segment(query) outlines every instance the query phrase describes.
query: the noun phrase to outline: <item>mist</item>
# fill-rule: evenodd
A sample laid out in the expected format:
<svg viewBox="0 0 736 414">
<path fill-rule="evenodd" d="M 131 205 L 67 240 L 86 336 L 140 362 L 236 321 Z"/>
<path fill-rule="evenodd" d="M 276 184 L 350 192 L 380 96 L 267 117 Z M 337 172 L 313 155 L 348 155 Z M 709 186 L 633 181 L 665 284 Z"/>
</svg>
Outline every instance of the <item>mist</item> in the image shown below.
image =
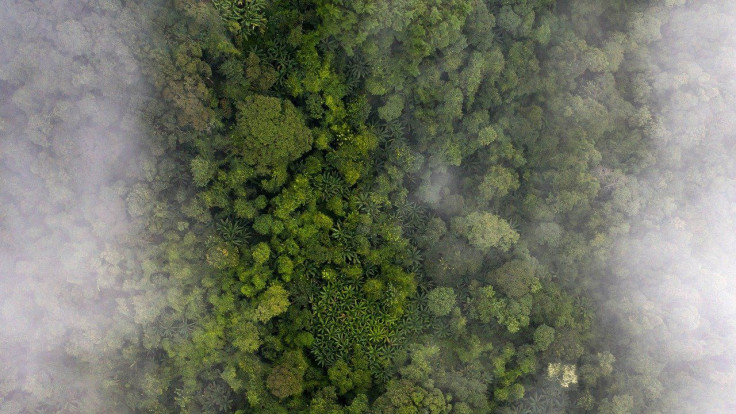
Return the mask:
<svg viewBox="0 0 736 414">
<path fill-rule="evenodd" d="M 103 390 L 113 371 L 107 357 L 125 341 L 135 335 L 134 324 L 121 314 L 111 292 L 123 282 L 119 253 L 136 234 L 136 228 L 128 215 L 126 182 L 142 174 L 134 160 L 140 151 L 139 110 L 144 90 L 138 65 L 129 47 L 131 29 L 144 37 L 146 28 L 132 19 L 119 2 L 10 0 L 0 8 L 0 226 L 0 412 L 13 413 L 33 407 L 40 412 L 120 412 Z"/>
<path fill-rule="evenodd" d="M 651 26 L 662 35 L 647 46 L 646 67 L 640 80 L 652 86 L 650 90 L 637 90 L 648 98 L 653 111 L 649 137 L 656 162 L 637 178 L 644 208 L 632 221 L 630 234 L 617 240 L 613 255 L 610 284 L 602 314 L 618 333 L 611 346 L 633 387 L 642 390 L 634 399 L 662 412 L 731 413 L 736 410 L 736 318 L 736 214 L 736 160 L 734 129 L 736 120 L 736 4 L 728 1 L 695 2 L 663 12 L 661 7 L 653 7 L 638 16 L 639 20 L 650 17 Z"/>
</svg>

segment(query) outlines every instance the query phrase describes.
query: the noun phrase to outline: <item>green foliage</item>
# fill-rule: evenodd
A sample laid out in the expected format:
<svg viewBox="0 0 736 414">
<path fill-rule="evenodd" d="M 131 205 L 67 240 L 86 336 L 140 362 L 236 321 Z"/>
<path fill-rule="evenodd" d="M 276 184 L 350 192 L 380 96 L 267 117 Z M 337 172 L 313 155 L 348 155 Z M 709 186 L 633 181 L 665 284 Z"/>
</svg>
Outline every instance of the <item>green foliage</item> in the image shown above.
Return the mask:
<svg viewBox="0 0 736 414">
<path fill-rule="evenodd" d="M 391 414 L 406 413 L 420 413 L 425 412 L 431 414 L 445 414 L 450 412 L 451 406 L 447 401 L 445 397 L 439 389 L 431 387 L 426 388 L 405 379 L 399 380 L 392 380 L 388 383 L 386 392 L 379 397 L 374 404 L 374 409 L 378 412 Z"/>
<path fill-rule="evenodd" d="M 263 214 L 256 217 L 253 223 L 252 228 L 258 233 L 262 235 L 268 235 L 271 231 L 273 223 L 273 219 L 271 215 L 267 214 Z"/>
<path fill-rule="evenodd" d="M 206 256 L 207 263 L 216 269 L 221 270 L 236 267 L 239 260 L 239 253 L 237 247 L 228 243 L 219 243 L 208 250 Z"/>
<path fill-rule="evenodd" d="M 206 186 L 213 178 L 215 173 L 216 167 L 212 162 L 200 157 L 198 157 L 191 160 L 191 171 L 194 182 L 197 186 L 202 187 Z"/>
<path fill-rule="evenodd" d="M 528 261 L 518 260 L 512 260 L 505 263 L 499 268 L 492 272 L 489 278 L 499 290 L 499 291 L 512 298 L 521 298 L 532 293 L 536 293 L 541 289 L 541 285 L 539 281 L 535 276 L 533 267 Z"/>
<path fill-rule="evenodd" d="M 204 388 L 198 398 L 198 402 L 205 413 L 224 413 L 229 411 L 233 403 L 231 395 L 231 391 L 226 384 L 212 382 Z"/>
<path fill-rule="evenodd" d="M 220 220 L 216 226 L 219 234 L 225 242 L 237 247 L 243 246 L 250 238 L 246 228 L 246 224 L 241 220 L 237 219 L 231 219 L 229 216 Z"/>
<path fill-rule="evenodd" d="M 273 395 L 281 399 L 300 394 L 303 389 L 303 381 L 299 374 L 295 369 L 282 365 L 276 365 L 266 379 L 267 387 Z"/>
<path fill-rule="evenodd" d="M 456 295 L 453 289 L 448 287 L 438 287 L 429 292 L 427 296 L 427 305 L 432 313 L 437 316 L 445 316 L 449 314 L 455 306 L 456 302 Z"/>
<path fill-rule="evenodd" d="M 503 219 L 491 213 L 485 212 L 474 212 L 464 217 L 455 217 L 451 222 L 451 229 L 468 240 L 470 244 L 484 251 L 492 248 L 496 248 L 503 251 L 508 251 L 519 238 L 519 234 L 513 230 L 509 223 Z"/>
<path fill-rule="evenodd" d="M 266 23 L 266 18 L 263 11 L 266 7 L 266 0 L 213 0 L 212 4 L 217 9 L 230 32 L 238 33 L 243 29 L 250 31 L 258 29 L 264 30 Z"/>
<path fill-rule="evenodd" d="M 140 412 L 332 413 L 673 412 L 699 391 L 733 386 L 727 375 L 704 380 L 699 372 L 729 356 L 727 347 L 699 347 L 677 339 L 699 326 L 722 326 L 712 315 L 696 312 L 687 276 L 705 271 L 668 265 L 692 251 L 645 257 L 648 239 L 629 244 L 616 242 L 633 229 L 659 229 L 703 247 L 712 244 L 704 229 L 713 219 L 694 208 L 677 210 L 676 204 L 708 185 L 726 192 L 728 159 L 700 169 L 694 161 L 729 152 L 727 123 L 716 133 L 699 125 L 696 108 L 714 99 L 720 109 L 704 118 L 728 119 L 729 93 L 718 91 L 699 63 L 722 57 L 691 55 L 700 49 L 687 36 L 702 29 L 689 18 L 669 18 L 668 10 L 682 7 L 681 0 L 652 6 L 586 0 L 444 1 L 368 2 L 231 0 L 115 3 L 84 0 L 67 15 L 55 2 L 38 3 L 39 14 L 13 12 L 6 43 L 24 46 L 6 48 L 0 79 L 4 95 L 0 198 L 8 201 L 0 217 L 0 272 L 36 275 L 33 283 L 19 283 L 7 294 L 35 313 L 48 343 L 0 343 L 0 412 L 101 412 L 93 394 L 111 398 L 104 409 Z M 687 46 L 676 68 L 649 47 L 666 35 Z M 668 100 L 689 126 L 671 131 L 654 99 Z M 680 345 L 663 356 L 637 344 L 654 335 Z M 88 378 L 105 389 L 88 392 L 79 385 L 56 387 L 56 378 Z M 692 181 L 683 185 L 642 179 L 641 171 L 668 178 L 687 171 Z M 18 373 L 6 362 L 30 356 L 45 363 Z M 666 151 L 650 148 L 670 136 L 688 136 L 689 144 L 668 143 Z M 678 308 L 667 317 L 657 304 L 660 295 Z M 105 169 L 104 182 L 90 181 L 88 170 Z M 109 165 L 95 157 L 97 145 L 111 153 Z M 703 6 L 713 22 L 730 13 Z M 43 315 L 71 315 L 68 327 Z M 22 238 L 14 240 L 13 223 L 26 223 Z M 141 137 L 135 144 L 114 142 L 116 136 Z M 645 285 L 635 285 L 633 274 L 649 275 Z M 712 275 L 716 287 L 730 286 L 721 275 Z M 106 116 L 107 107 L 124 107 L 119 116 Z M 102 315 L 83 315 L 88 308 L 110 310 Z M 614 249 L 629 262 L 612 260 Z M 728 333 L 711 333 L 725 344 Z M 615 278 L 621 289 L 606 285 Z"/>
<path fill-rule="evenodd" d="M 532 298 L 528 296 L 517 299 L 502 297 L 496 293 L 492 286 L 486 286 L 481 288 L 476 288 L 471 291 L 471 296 L 469 304 L 470 316 L 475 319 L 485 323 L 488 323 L 493 320 L 506 327 L 509 332 L 514 333 L 529 325 L 532 305 Z"/>
<path fill-rule="evenodd" d="M 285 164 L 298 158 L 312 147 L 312 132 L 306 127 L 302 116 L 290 101 L 277 98 L 259 95 L 253 95 L 236 105 L 236 122 L 232 136 L 233 144 L 243 157 L 243 161 L 252 166 L 260 173 L 272 173 L 274 169 L 283 168 Z"/>
<path fill-rule="evenodd" d="M 257 303 L 258 303 L 254 313 L 255 319 L 261 322 L 266 322 L 277 316 L 285 313 L 290 304 L 288 297 L 288 292 L 281 285 L 275 284 L 268 288 L 258 299 Z"/>
<path fill-rule="evenodd" d="M 541 351 L 545 351 L 554 340 L 554 336 L 555 332 L 554 328 L 546 325 L 542 325 L 537 327 L 534 333 L 534 343 L 535 347 Z"/>
<path fill-rule="evenodd" d="M 376 378 L 382 378 L 393 354 L 404 344 L 406 339 L 405 332 L 406 319 L 392 312 L 396 293 L 392 287 L 385 287 L 380 296 L 364 295 L 359 287 L 354 284 L 335 283 L 326 285 L 319 293 L 313 303 L 314 324 L 312 329 L 315 340 L 311 350 L 316 360 L 320 365 L 330 367 L 341 361 L 348 361 L 352 358 L 365 359 L 371 372 Z"/>
<path fill-rule="evenodd" d="M 233 345 L 238 349 L 244 352 L 251 353 L 256 351 L 261 346 L 261 339 L 256 326 L 252 322 L 234 320 L 232 333 L 234 338 Z"/>
<path fill-rule="evenodd" d="M 254 248 L 252 252 L 252 256 L 255 263 L 259 265 L 266 263 L 270 257 L 271 251 L 268 244 L 264 242 L 259 242 Z"/>
<path fill-rule="evenodd" d="M 380 107 L 378 110 L 379 116 L 385 121 L 390 122 L 398 118 L 401 114 L 404 107 L 404 101 L 402 97 L 398 95 L 391 95 L 387 100 L 384 106 Z"/>
<path fill-rule="evenodd" d="M 330 381 L 338 390 L 338 394 L 343 395 L 354 389 L 364 391 L 371 385 L 371 379 L 370 372 L 357 366 L 353 371 L 345 361 L 339 360 L 333 366 L 328 369 L 328 377 Z M 360 361 L 356 361 L 356 365 L 360 365 Z"/>
</svg>

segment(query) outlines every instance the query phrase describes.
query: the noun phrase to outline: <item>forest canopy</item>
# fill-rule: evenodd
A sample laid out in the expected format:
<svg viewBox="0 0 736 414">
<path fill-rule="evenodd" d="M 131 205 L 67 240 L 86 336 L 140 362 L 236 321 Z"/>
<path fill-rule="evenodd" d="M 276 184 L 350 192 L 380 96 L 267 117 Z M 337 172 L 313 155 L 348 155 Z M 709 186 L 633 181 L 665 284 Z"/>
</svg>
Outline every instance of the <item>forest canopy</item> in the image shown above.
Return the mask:
<svg viewBox="0 0 736 414">
<path fill-rule="evenodd" d="M 0 12 L 0 328 L 0 413 L 342 413 L 346 414 L 595 413 L 736 413 L 736 307 L 734 271 L 736 179 L 735 113 L 736 8 L 725 1 L 527 0 L 153 0 L 102 0 L 56 1 L 8 0 Z"/>
</svg>

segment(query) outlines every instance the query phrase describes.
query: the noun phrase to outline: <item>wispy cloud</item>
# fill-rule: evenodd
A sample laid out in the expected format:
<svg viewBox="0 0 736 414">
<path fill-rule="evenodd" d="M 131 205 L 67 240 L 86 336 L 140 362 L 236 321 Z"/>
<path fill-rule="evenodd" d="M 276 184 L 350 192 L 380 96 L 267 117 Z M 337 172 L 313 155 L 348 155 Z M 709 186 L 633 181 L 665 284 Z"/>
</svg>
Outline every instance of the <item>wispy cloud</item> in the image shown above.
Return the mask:
<svg viewBox="0 0 736 414">
<path fill-rule="evenodd" d="M 131 159 L 138 149 L 137 110 L 141 86 L 136 62 L 116 28 L 124 13 L 120 5 L 89 1 L 45 2 L 9 0 L 0 9 L 0 227 L 0 413 L 20 412 L 21 408 L 61 412 L 103 412 L 114 412 L 101 393 L 102 381 L 110 371 L 104 358 L 113 347 L 112 339 L 120 341 L 133 333 L 133 325 L 115 316 L 116 304 L 109 288 L 120 281 L 113 268 L 115 249 L 134 232 L 127 217 L 124 180 L 131 175 Z"/>
</svg>

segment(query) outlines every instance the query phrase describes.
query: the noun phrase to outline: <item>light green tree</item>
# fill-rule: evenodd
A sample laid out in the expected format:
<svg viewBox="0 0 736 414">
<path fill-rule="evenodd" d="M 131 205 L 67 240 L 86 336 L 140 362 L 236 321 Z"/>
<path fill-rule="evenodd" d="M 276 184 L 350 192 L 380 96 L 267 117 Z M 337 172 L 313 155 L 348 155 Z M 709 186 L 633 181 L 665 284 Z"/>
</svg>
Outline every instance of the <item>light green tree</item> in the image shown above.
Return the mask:
<svg viewBox="0 0 736 414">
<path fill-rule="evenodd" d="M 477 212 L 477 211 L 462 217 L 456 217 L 451 220 L 451 228 L 458 234 L 466 238 L 470 244 L 481 250 L 485 251 L 491 248 L 496 248 L 503 251 L 507 251 L 519 240 L 519 235 L 511 226 L 507 221 L 498 216 L 488 212 Z"/>
<path fill-rule="evenodd" d="M 253 94 L 237 105 L 236 125 L 232 135 L 233 141 L 242 151 L 243 160 L 261 173 L 270 173 L 277 168 L 282 168 L 289 162 L 295 160 L 311 148 L 313 139 L 310 129 L 305 125 L 303 117 L 290 101 L 277 98 Z"/>
</svg>

